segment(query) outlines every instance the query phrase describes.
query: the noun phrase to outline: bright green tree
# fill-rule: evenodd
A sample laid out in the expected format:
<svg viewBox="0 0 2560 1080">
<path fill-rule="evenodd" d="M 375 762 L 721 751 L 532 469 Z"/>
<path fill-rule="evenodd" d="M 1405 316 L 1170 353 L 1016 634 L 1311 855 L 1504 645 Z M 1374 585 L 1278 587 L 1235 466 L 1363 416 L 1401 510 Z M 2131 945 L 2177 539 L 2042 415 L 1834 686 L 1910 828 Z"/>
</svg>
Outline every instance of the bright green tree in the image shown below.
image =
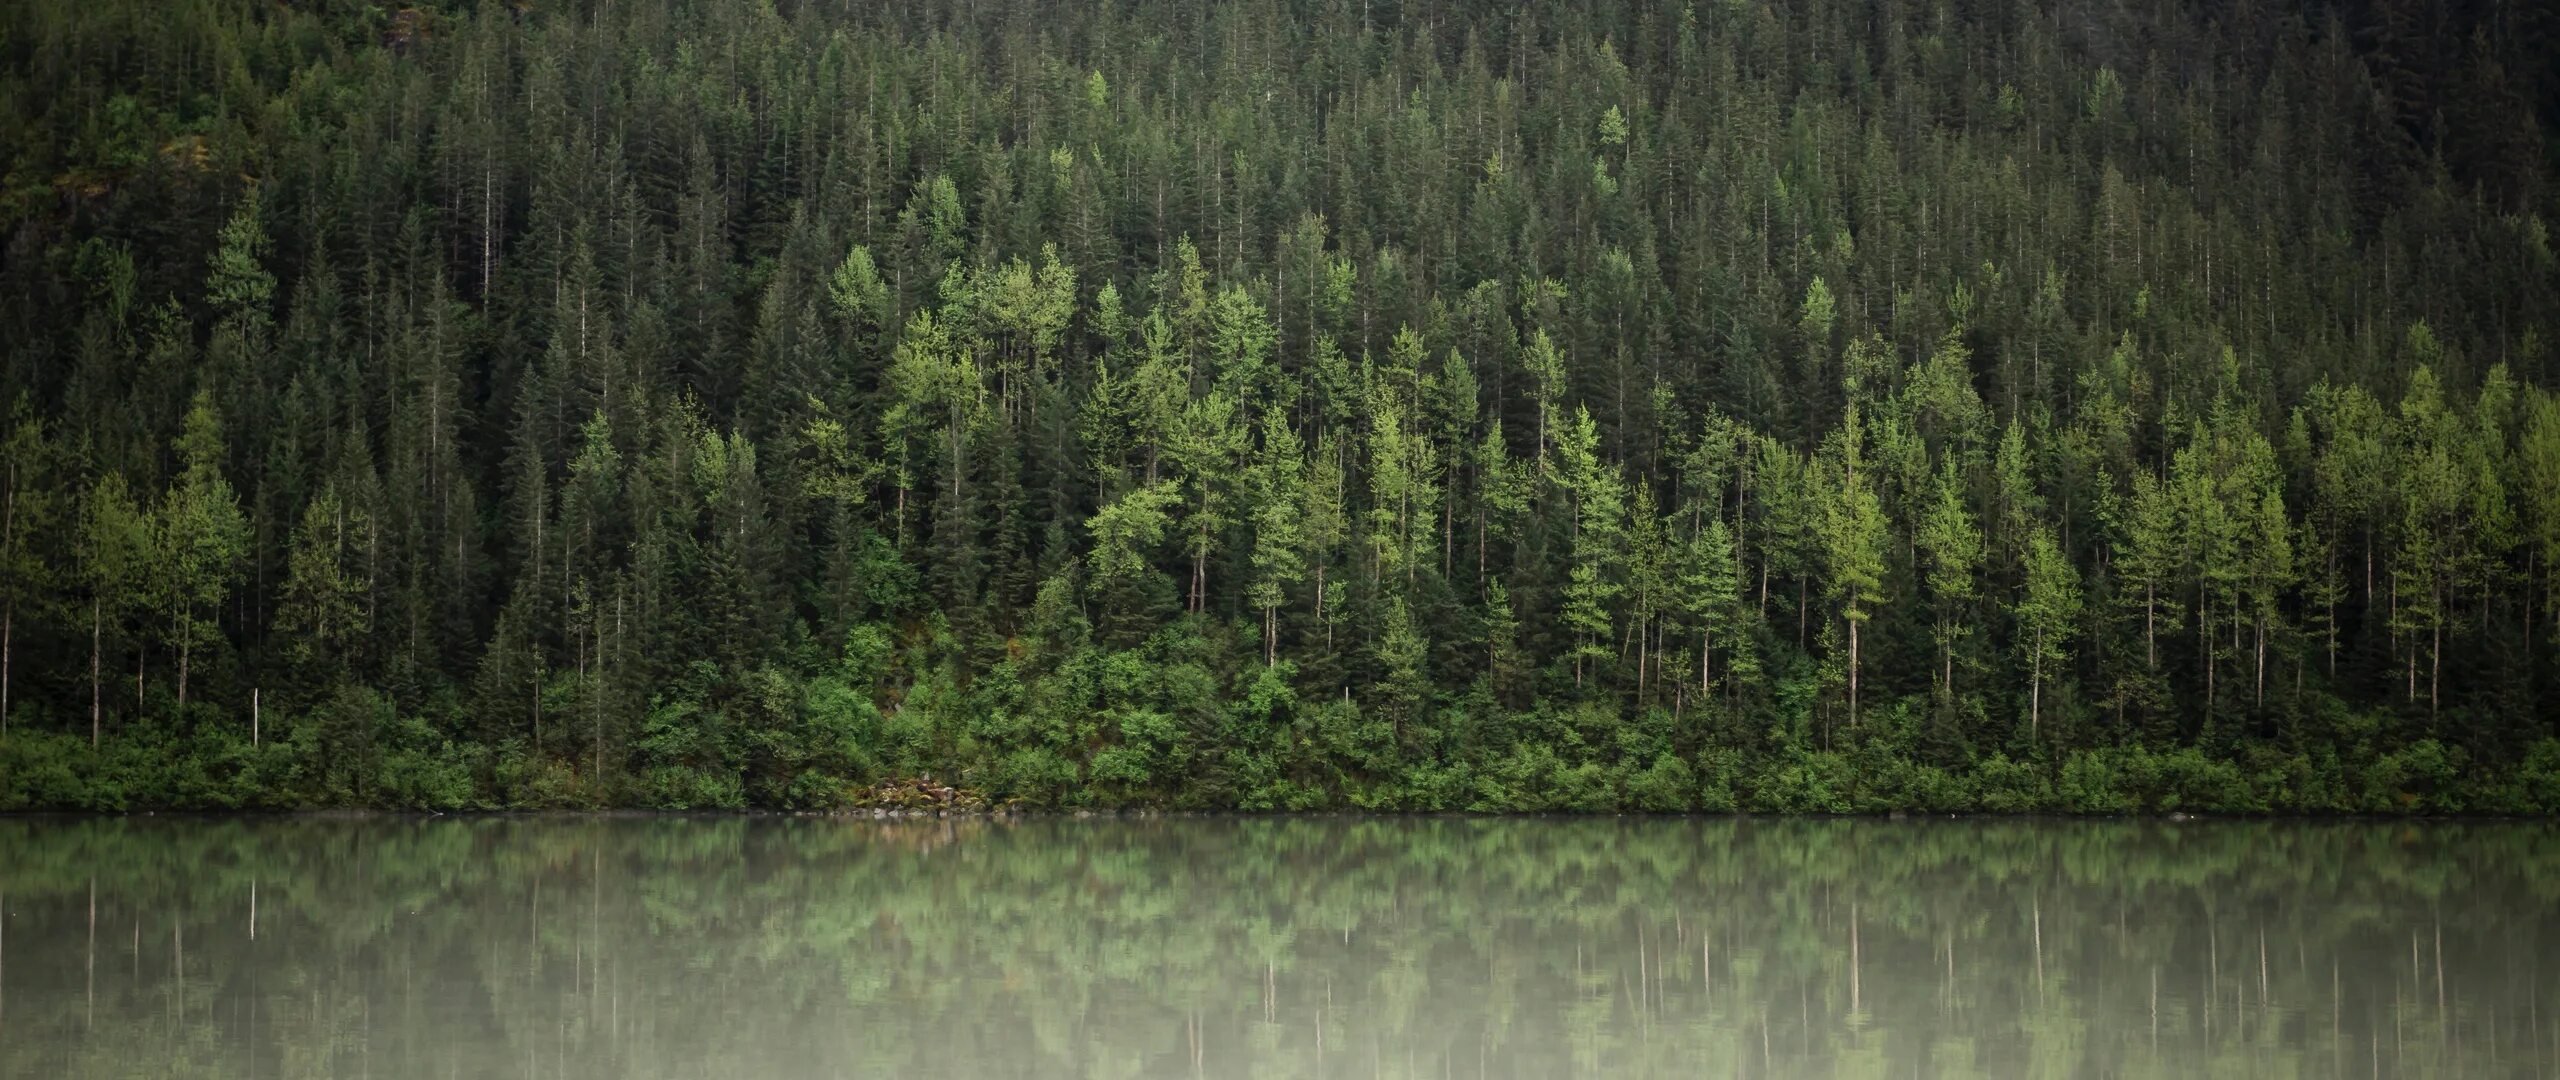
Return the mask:
<svg viewBox="0 0 2560 1080">
<path fill-rule="evenodd" d="M 249 527 L 230 484 L 220 469 L 224 452 L 219 420 L 209 393 L 199 391 L 187 416 L 176 449 L 183 468 L 177 483 L 164 497 L 158 515 L 159 546 L 167 559 L 160 569 L 159 605 L 168 622 L 167 641 L 178 653 L 177 705 L 184 712 L 193 660 L 199 649 L 220 643 L 219 612 L 244 570 L 249 551 Z"/>
<path fill-rule="evenodd" d="M 1700 664 L 1697 687 L 1702 703 L 1714 693 L 1715 654 L 1720 642 L 1726 653 L 1727 683 L 1749 678 L 1757 670 L 1746 629 L 1752 612 L 1742 593 L 1741 569 L 1733 535 L 1721 516 L 1709 515 L 1704 526 L 1690 537 L 1681 560 L 1680 586 L 1682 606 L 1699 636 Z"/>
<path fill-rule="evenodd" d="M 1861 667 L 1861 632 L 1883 599 L 1888 524 L 1869 478 L 1861 473 L 1861 438 L 1858 412 L 1853 406 L 1839 439 L 1840 453 L 1830 467 L 1839 470 L 1840 478 L 1828 506 L 1825 555 L 1829 596 L 1837 603 L 1847 632 L 1848 714 L 1852 727 L 1857 725 Z"/>
<path fill-rule="evenodd" d="M 1389 599 L 1375 648 L 1375 657 L 1380 675 L 1377 691 L 1391 722 L 1396 744 L 1402 747 L 1408 727 L 1419 717 L 1432 689 L 1428 667 L 1429 640 L 1415 622 L 1402 596 Z"/>
<path fill-rule="evenodd" d="M 1279 633 L 1278 611 L 1287 602 L 1289 591 L 1303 579 L 1305 563 L 1305 465 L 1302 442 L 1280 409 L 1265 412 L 1262 443 L 1251 471 L 1251 512 L 1255 535 L 1252 556 L 1254 575 L 1248 600 L 1262 612 L 1266 666 L 1276 663 Z"/>
<path fill-rule="evenodd" d="M 1564 592 L 1563 622 L 1573 638 L 1570 654 L 1577 688 L 1583 685 L 1589 666 L 1615 656 L 1610 640 L 1615 618 L 1615 602 L 1625 588 L 1621 576 L 1625 528 L 1625 484 L 1616 466 L 1599 459 L 1597 429 L 1587 408 L 1578 406 L 1573 420 L 1561 428 L 1556 446 L 1560 480 L 1574 507 L 1573 555 Z"/>
<path fill-rule="evenodd" d="M 2019 626 L 2017 646 L 2029 674 L 2029 738 L 2037 738 L 2040 728 L 2042 691 L 2047 679 L 2070 662 L 2070 643 L 2078 628 L 2082 602 L 2078 573 L 2060 548 L 2049 528 L 2038 526 L 2029 535 L 2025 547 L 2024 586 L 2011 611 Z"/>
<path fill-rule="evenodd" d="M 1943 705 L 1954 697 L 1954 658 L 1957 647 L 1972 628 L 1971 607 L 1978 593 L 1977 578 L 1984 556 L 1984 540 L 1967 507 L 1953 456 L 1944 457 L 1915 531 L 1914 541 L 1925 562 L 1925 578 L 1935 615 L 1933 637 L 1939 648 L 1941 664 L 1937 692 Z"/>
<path fill-rule="evenodd" d="M 1098 510 L 1085 524 L 1095 543 L 1087 557 L 1090 573 L 1086 593 L 1104 614 L 1098 622 L 1116 644 L 1128 644 L 1142 634 L 1160 577 L 1150 562 L 1150 551 L 1160 544 L 1171 523 L 1170 510 L 1182 497 L 1174 481 L 1163 480 L 1134 488 Z"/>
<path fill-rule="evenodd" d="M 361 534 L 365 524 L 349 510 L 333 487 L 325 489 L 305 507 L 295 533 L 281 602 L 276 612 L 275 633 L 286 641 L 285 651 L 301 682 L 312 688 L 332 688 L 348 677 L 346 656 L 364 622 L 364 581 L 350 569 L 355 545 L 352 538 Z"/>
<path fill-rule="evenodd" d="M 151 513 L 137 503 L 120 473 L 108 473 L 92 483 L 82 500 L 76 543 L 79 576 L 89 599 L 91 745 L 99 743 L 103 716 L 103 656 L 109 629 L 121 626 L 126 615 L 148 606 L 149 583 L 158 563 L 158 542 Z M 136 705 L 140 704 L 142 673 L 136 666 Z"/>
</svg>

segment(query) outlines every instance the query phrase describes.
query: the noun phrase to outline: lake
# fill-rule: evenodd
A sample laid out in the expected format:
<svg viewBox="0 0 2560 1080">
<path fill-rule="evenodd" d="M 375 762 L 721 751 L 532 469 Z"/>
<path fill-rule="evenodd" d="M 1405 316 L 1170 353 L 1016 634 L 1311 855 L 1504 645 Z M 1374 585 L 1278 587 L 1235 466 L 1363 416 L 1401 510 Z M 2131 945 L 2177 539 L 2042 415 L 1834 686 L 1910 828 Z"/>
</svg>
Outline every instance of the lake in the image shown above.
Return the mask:
<svg viewBox="0 0 2560 1080">
<path fill-rule="evenodd" d="M 0 818 L 0 1077 L 1124 1077 L 2560 1076 L 2560 827 L 2534 823 L 1663 819 L 1220 818 L 928 820 L 750 817 Z"/>
</svg>

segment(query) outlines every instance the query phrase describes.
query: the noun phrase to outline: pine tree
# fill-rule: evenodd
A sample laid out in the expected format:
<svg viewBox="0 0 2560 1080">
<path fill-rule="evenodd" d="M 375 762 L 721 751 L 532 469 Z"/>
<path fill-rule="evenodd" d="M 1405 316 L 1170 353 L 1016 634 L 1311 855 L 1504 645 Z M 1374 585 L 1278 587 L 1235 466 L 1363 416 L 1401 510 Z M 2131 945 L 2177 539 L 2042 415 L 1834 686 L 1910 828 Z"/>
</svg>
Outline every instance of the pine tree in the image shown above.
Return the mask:
<svg viewBox="0 0 2560 1080">
<path fill-rule="evenodd" d="M 224 452 L 218 416 L 209 393 L 200 391 L 186 418 L 184 432 L 175 446 L 183 468 L 178 484 L 166 494 L 158 514 L 159 547 L 166 561 L 161 564 L 160 606 L 168 621 L 168 642 L 178 653 L 177 705 L 184 713 L 194 658 L 200 648 L 220 644 L 218 613 L 242 575 L 249 550 L 249 526 L 220 464 Z"/>
<path fill-rule="evenodd" d="M 929 311 L 920 311 L 907 324 L 886 377 L 891 399 L 880 420 L 882 444 L 888 448 L 889 468 L 899 490 L 897 507 L 898 535 L 903 544 L 907 500 L 914 480 L 914 445 L 919 436 L 931 438 L 949 481 L 948 497 L 956 503 L 964 498 L 970 443 L 987 414 L 984 383 L 967 344 L 953 337 L 950 326 Z"/>
<path fill-rule="evenodd" d="M 1368 469 L 1370 503 L 1367 524 L 1372 553 L 1373 583 L 1396 581 L 1409 590 L 1419 572 L 1430 563 L 1424 556 L 1426 539 L 1438 519 L 1442 460 L 1417 412 L 1418 403 L 1410 390 L 1420 373 L 1402 365 L 1372 376 L 1369 396 Z"/>
<path fill-rule="evenodd" d="M 109 630 L 121 627 L 125 616 L 149 605 L 149 581 L 158 568 L 158 543 L 152 515 L 134 500 L 121 473 L 109 473 L 93 482 L 83 497 L 76 544 L 79 575 L 89 599 L 90 662 L 90 731 L 92 747 L 100 742 L 103 714 L 102 661 Z M 142 676 L 137 666 L 136 707 L 141 705 Z"/>
<path fill-rule="evenodd" d="M 34 415 L 28 397 L 22 393 L 10 406 L 6 438 L 0 438 L 0 739 L 6 736 L 13 690 L 15 647 L 21 619 L 44 612 L 56 595 L 57 573 L 44 549 L 58 525 L 57 494 L 54 487 L 60 452 L 42 419 Z"/>
<path fill-rule="evenodd" d="M 2560 397 L 2537 391 L 2530 396 L 2516 458 L 2522 477 L 2522 504 L 2527 540 L 2526 588 L 2541 590 L 2541 612 L 2555 639 L 2560 641 Z M 2531 644 L 2534 608 L 2529 595 L 2525 605 L 2526 639 Z"/>
<path fill-rule="evenodd" d="M 1239 417 L 1236 399 L 1224 391 L 1213 390 L 1189 403 L 1166 449 L 1191 492 L 1186 516 L 1186 549 L 1191 557 L 1191 571 L 1187 591 L 1187 610 L 1206 613 L 1209 601 L 1209 559 L 1230 519 L 1229 505 L 1238 497 L 1233 471 L 1247 449 L 1248 425 Z"/>
<path fill-rule="evenodd" d="M 361 536 L 366 524 L 343 503 L 333 486 L 307 504 L 296 529 L 283 598 L 277 612 L 275 632 L 286 639 L 286 652 L 301 685 L 315 690 L 334 689 L 350 677 L 346 657 L 363 621 L 363 582 L 350 571 L 355 537 Z"/>
<path fill-rule="evenodd" d="M 1252 559 L 1254 575 L 1248 601 L 1263 613 L 1265 666 L 1277 663 L 1279 632 L 1278 611 L 1287 601 L 1290 590 L 1304 577 L 1305 532 L 1302 514 L 1306 498 L 1302 444 L 1281 410 L 1265 411 L 1262 443 L 1252 470 L 1251 512 L 1255 535 Z"/>
<path fill-rule="evenodd" d="M 1402 596 L 1389 599 L 1375 649 L 1380 678 L 1377 692 L 1391 722 L 1395 743 L 1400 749 L 1405 743 L 1407 732 L 1419 717 L 1432 689 L 1428 667 L 1429 641 L 1412 617 Z"/>
<path fill-rule="evenodd" d="M 1339 576 L 1328 581 L 1328 573 L 1349 533 L 1344 451 L 1337 436 L 1320 436 L 1307 471 L 1300 528 L 1305 548 L 1303 562 L 1312 573 L 1311 614 L 1323 628 L 1325 650 L 1333 650 L 1333 613 L 1338 607 L 1344 587 Z"/>
<path fill-rule="evenodd" d="M 2401 405 L 2401 443 L 2394 500 L 2399 509 L 2398 538 L 2391 564 L 2391 627 L 2404 658 L 2406 701 L 2416 702 L 2420 653 L 2425 655 L 2430 716 L 2440 709 L 2443 642 L 2462 558 L 2463 500 L 2471 479 L 2458 460 L 2458 433 L 2431 368 L 2420 366 Z"/>
<path fill-rule="evenodd" d="M 833 307 L 858 342 L 866 335 L 878 335 L 893 327 L 896 309 L 888 285 L 882 278 L 868 246 L 856 243 L 828 279 L 828 294 Z"/>
<path fill-rule="evenodd" d="M 1596 426 L 1587 408 L 1578 407 L 1573 420 L 1560 430 L 1557 445 L 1558 474 L 1574 508 L 1572 560 L 1564 593 L 1563 622 L 1575 639 L 1570 651 L 1577 689 L 1583 685 L 1589 664 L 1608 660 L 1615 654 L 1608 644 L 1614 620 L 1614 603 L 1622 591 L 1625 486 L 1615 467 L 1600 461 Z"/>
<path fill-rule="evenodd" d="M 1861 664 L 1861 632 L 1883 598 L 1884 561 L 1888 526 L 1869 477 L 1861 473 L 1862 428 L 1857 410 L 1853 405 L 1839 437 L 1839 459 L 1828 467 L 1840 469 L 1841 479 L 1827 505 L 1826 544 L 1827 590 L 1837 604 L 1847 632 L 1848 715 L 1852 727 L 1857 725 Z"/>
<path fill-rule="evenodd" d="M 2122 606 L 2141 622 L 2146 672 L 2159 670 L 2158 637 L 2180 630 L 2183 607 L 2171 601 L 2179 588 L 2183 564 L 2176 498 L 2170 487 L 2149 472 L 2139 472 L 2132 477 L 2131 490 L 2114 543 L 2120 553 L 2115 566 L 2120 585 L 2118 592 Z"/>
<path fill-rule="evenodd" d="M 1926 583 L 1936 615 L 1933 636 L 1941 651 L 1938 695 L 1942 706 L 1951 703 L 1955 695 L 1954 662 L 1956 648 L 1972 628 L 1971 607 L 1978 593 L 1976 581 L 1983 558 L 1983 539 L 1965 503 L 1953 456 L 1941 458 L 1941 466 L 1915 532 L 1914 542 L 1926 561 Z"/>
<path fill-rule="evenodd" d="M 1486 651 L 1486 682 L 1497 701 L 1516 707 L 1525 700 L 1528 662 L 1519 638 L 1519 619 L 1509 591 L 1500 580 L 1489 581 L 1479 620 Z"/>
<path fill-rule="evenodd" d="M 1728 686 L 1748 677 L 1756 670 L 1746 629 L 1751 610 L 1742 595 L 1739 559 L 1732 533 L 1720 516 L 1708 516 L 1705 526 L 1690 537 L 1681 561 L 1682 606 L 1699 635 L 1698 693 L 1702 704 L 1712 699 L 1715 654 L 1720 644 L 1724 651 Z"/>
<path fill-rule="evenodd" d="M 1131 489 L 1100 509 L 1085 523 L 1095 542 L 1088 556 L 1090 576 L 1085 592 L 1102 613 L 1097 622 L 1107 644 L 1124 647 L 1133 644 L 1155 625 L 1152 611 L 1163 582 L 1149 561 L 1149 551 L 1161 543 L 1171 521 L 1168 511 L 1182 498 L 1174 481 L 1164 480 Z"/>
<path fill-rule="evenodd" d="M 2011 611 L 2019 626 L 2018 647 L 2029 676 L 2029 737 L 2033 739 L 2039 736 L 2043 687 L 2048 678 L 2063 670 L 2072 657 L 2069 646 L 2079 624 L 2082 601 L 2078 573 L 2061 550 L 2050 529 L 2039 525 L 2029 535 L 2025 547 L 2024 586 Z"/>
<path fill-rule="evenodd" d="M 1536 459 L 1545 468 L 1552 429 L 1556 427 L 1566 385 L 1566 366 L 1561 353 L 1544 328 L 1533 331 L 1520 357 L 1531 381 L 1531 390 L 1536 406 L 1538 421 Z"/>
<path fill-rule="evenodd" d="M 2242 506 L 2247 520 L 2243 530 L 2248 547 L 2245 593 L 2245 603 L 2252 626 L 2254 666 L 2253 704 L 2264 704 L 2269 637 L 2281 628 L 2283 595 L 2296 584 L 2296 560 L 2293 541 L 2294 532 L 2277 479 L 2271 473 L 2263 478 L 2255 501 Z"/>
</svg>

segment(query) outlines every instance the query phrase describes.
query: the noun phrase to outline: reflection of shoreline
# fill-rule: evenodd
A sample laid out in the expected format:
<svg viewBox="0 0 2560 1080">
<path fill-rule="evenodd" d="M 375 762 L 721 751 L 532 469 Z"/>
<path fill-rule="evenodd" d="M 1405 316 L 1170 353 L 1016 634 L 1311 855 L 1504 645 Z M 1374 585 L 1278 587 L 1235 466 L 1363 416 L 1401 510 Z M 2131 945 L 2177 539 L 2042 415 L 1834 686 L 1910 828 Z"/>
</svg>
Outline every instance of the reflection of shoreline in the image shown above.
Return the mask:
<svg viewBox="0 0 2560 1080">
<path fill-rule="evenodd" d="M 2020 873 L 2019 862 L 2101 863 L 2117 885 L 2238 884 L 2269 859 L 2342 861 L 2388 854 L 2395 858 L 2375 870 L 2386 879 L 2415 871 L 2408 856 L 2448 859 L 2460 846 L 2490 844 L 2520 848 L 2512 856 L 2463 861 L 2458 870 L 2524 872 L 2560 859 L 2560 832 L 2541 822 L 2495 820 L 2030 818 L 1678 816 L 1061 813 L 914 814 L 602 811 L 423 815 L 364 811 L 273 815 L 0 815 L 0 858 L 11 894 L 22 898 L 79 888 L 127 863 L 134 873 L 165 874 L 177 844 L 219 849 L 227 865 L 190 867 L 189 881 L 218 881 L 229 864 L 253 855 L 286 867 L 330 866 L 360 848 L 378 873 L 393 855 L 433 862 L 504 844 L 586 848 L 599 841 L 631 846 L 663 834 L 786 845 L 803 859 L 857 853 L 882 841 L 908 843 L 919 837 L 1035 836 L 1084 848 L 1153 848 L 1165 841 L 1238 846 L 1366 863 L 1382 857 L 1432 860 L 1459 845 L 1477 873 L 1504 860 L 1482 861 L 1489 850 L 1520 862 L 1655 868 L 1718 857 L 1726 862 L 1779 858 L 1806 882 L 1851 887 L 1899 872 L 1972 863 L 1974 872 L 2002 879 Z M 1837 847 L 1856 851 L 1855 865 L 1828 863 L 1820 856 Z M 675 844 L 673 853 L 641 852 L 637 858 L 672 862 L 693 844 Z"/>
<path fill-rule="evenodd" d="M 1839 1075 L 1870 1059 L 1943 1061 L 1946 1074 L 2187 1074 L 2248 1062 L 2321 1076 L 2395 1052 L 2446 1065 L 2553 1060 L 2529 1040 L 2548 978 L 2560 829 L 2524 824 L 1934 820 L 1251 817 L 877 819 L 817 816 L 543 816 L 430 819 L 0 819 L 7 960 L 0 1075 L 65 1075 L 78 1054 L 115 1073 L 183 1036 L 205 1075 L 254 1074 L 284 1046 L 350 1075 L 369 1045 L 375 1075 L 482 1074 L 565 1053 L 569 1075 L 876 1074 L 885 1060 L 933 1075 L 1049 1075 L 1098 1061 L 1203 1063 L 1203 1074 L 1313 1071 L 1318 1030 L 1332 1068 L 1415 1055 L 1415 1073 L 1560 1074 L 1644 1075 L 1712 1063 L 1753 1075 Z M 96 1026 L 84 1026 L 84 976 L 96 974 Z"/>
</svg>

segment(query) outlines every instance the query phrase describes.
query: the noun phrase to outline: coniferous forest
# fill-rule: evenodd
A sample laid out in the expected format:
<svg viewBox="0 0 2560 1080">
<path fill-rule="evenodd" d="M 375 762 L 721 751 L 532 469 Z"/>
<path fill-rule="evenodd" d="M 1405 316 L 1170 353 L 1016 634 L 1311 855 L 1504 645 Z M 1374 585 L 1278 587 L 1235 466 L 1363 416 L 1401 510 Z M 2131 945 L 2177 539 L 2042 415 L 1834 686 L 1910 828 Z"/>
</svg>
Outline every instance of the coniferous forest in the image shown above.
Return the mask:
<svg viewBox="0 0 2560 1080">
<path fill-rule="evenodd" d="M 395 7 L 358 0 L 17 0 L 0 7 L 0 808 L 608 806 L 832 808 L 954 789 L 991 805 L 1266 809 L 2560 811 L 2560 153 L 2560 10 L 2523 0 L 1993 3 L 1986 0 L 1221 0 L 525 0 Z"/>
</svg>

